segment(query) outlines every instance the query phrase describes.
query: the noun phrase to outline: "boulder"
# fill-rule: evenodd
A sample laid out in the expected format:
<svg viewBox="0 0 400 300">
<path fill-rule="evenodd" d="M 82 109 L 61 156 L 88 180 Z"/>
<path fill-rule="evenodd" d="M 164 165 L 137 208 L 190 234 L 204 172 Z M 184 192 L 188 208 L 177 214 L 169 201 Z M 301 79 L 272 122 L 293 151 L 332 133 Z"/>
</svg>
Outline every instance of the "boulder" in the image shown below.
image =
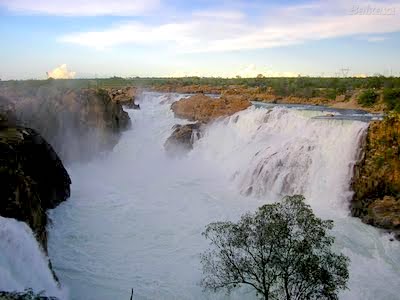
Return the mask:
<svg viewBox="0 0 400 300">
<path fill-rule="evenodd" d="M 368 212 L 366 216 L 364 216 L 363 220 L 365 223 L 373 225 L 382 228 L 389 229 L 395 231 L 400 235 L 400 199 L 390 196 L 386 196 L 382 199 L 378 199 L 371 203 L 368 207 Z"/>
<path fill-rule="evenodd" d="M 201 123 L 194 123 L 196 124 L 176 125 L 172 128 L 173 132 L 167 140 L 164 145 L 165 148 L 168 154 L 173 155 L 184 152 L 187 152 L 193 149 L 193 143 L 201 137 Z"/>
<path fill-rule="evenodd" d="M 191 121 L 198 121 L 204 123 L 206 123 L 220 117 L 232 115 L 237 112 L 247 108 L 252 104 L 245 98 L 237 95 L 227 96 L 223 96 L 220 98 L 214 98 L 206 96 L 203 94 L 197 94 L 186 99 L 182 99 L 172 104 L 171 107 L 176 117 L 187 119 Z"/>
</svg>

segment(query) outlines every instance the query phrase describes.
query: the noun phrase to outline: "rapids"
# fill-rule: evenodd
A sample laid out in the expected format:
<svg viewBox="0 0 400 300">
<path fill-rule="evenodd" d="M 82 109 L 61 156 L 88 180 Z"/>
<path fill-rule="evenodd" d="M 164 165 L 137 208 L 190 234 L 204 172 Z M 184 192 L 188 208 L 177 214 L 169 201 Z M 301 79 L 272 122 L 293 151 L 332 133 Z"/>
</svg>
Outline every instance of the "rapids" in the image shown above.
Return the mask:
<svg viewBox="0 0 400 300">
<path fill-rule="evenodd" d="M 286 194 L 303 193 L 317 215 L 335 220 L 336 251 L 341 251 L 351 258 L 349 289 L 340 293 L 340 299 L 399 299 L 398 288 L 400 284 L 400 243 L 389 241 L 389 236 L 349 216 L 348 203 L 351 196 L 350 185 L 351 171 L 359 150 L 359 143 L 368 125 L 361 121 L 317 119 L 325 112 L 295 110 L 288 108 L 276 107 L 268 109 L 252 107 L 229 118 L 218 121 L 208 126 L 202 138 L 195 142 L 193 151 L 179 158 L 168 158 L 163 149 L 163 144 L 172 131 L 172 125 L 186 121 L 175 119 L 169 108 L 170 102 L 178 99 L 179 95 L 145 93 L 139 102 L 142 109 L 138 111 L 128 110 L 133 121 L 132 129 L 126 132 L 111 154 L 101 156 L 88 163 L 69 165 L 72 182 L 72 197 L 50 213 L 53 224 L 49 231 L 49 254 L 55 270 L 64 286 L 69 289 L 71 299 L 129 299 L 130 289 L 134 289 L 134 299 L 255 299 L 255 295 L 245 288 L 229 296 L 204 293 L 198 284 L 202 276 L 199 255 L 208 245 L 201 234 L 206 224 L 219 220 L 237 220 L 245 211 L 253 211 L 263 204 L 276 201 Z"/>
</svg>

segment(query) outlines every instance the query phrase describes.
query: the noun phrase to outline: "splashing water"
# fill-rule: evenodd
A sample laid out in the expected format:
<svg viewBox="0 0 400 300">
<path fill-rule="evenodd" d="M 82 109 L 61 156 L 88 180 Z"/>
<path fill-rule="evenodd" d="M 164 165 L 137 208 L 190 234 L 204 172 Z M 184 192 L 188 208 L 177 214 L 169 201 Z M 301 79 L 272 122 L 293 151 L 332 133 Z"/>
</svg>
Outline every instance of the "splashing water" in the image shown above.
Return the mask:
<svg viewBox="0 0 400 300">
<path fill-rule="evenodd" d="M 72 299 L 129 299 L 131 287 L 136 299 L 255 299 L 255 294 L 245 288 L 231 295 L 204 293 L 198 284 L 202 276 L 199 255 L 208 245 L 200 233 L 209 222 L 220 220 L 237 220 L 244 212 L 253 211 L 263 204 L 278 200 L 284 194 L 303 193 L 318 216 L 335 220 L 333 233 L 336 237 L 335 248 L 351 258 L 349 289 L 340 293 L 340 299 L 398 299 L 397 288 L 400 284 L 400 243 L 389 241 L 388 235 L 380 233 L 377 229 L 363 224 L 357 219 L 349 217 L 348 204 L 351 194 L 349 187 L 353 165 L 357 155 L 360 140 L 368 124 L 357 121 L 313 119 L 324 113 L 283 108 L 263 109 L 251 108 L 209 125 L 190 153 L 179 158 L 170 158 L 164 153 L 163 144 L 169 135 L 174 124 L 186 122 L 174 118 L 169 106 L 171 101 L 178 99 L 179 95 L 167 95 L 146 92 L 140 100 L 141 111 L 128 111 L 133 121 L 132 129 L 126 133 L 112 153 L 83 165 L 71 165 L 69 169 L 73 181 L 71 198 L 50 213 L 55 225 L 50 229 L 49 251 L 54 267 L 62 282 L 69 287 Z"/>
<path fill-rule="evenodd" d="M 66 292 L 59 289 L 48 267 L 48 260 L 42 252 L 35 238 L 31 229 L 24 223 L 13 219 L 0 217 L 0 291 L 7 291 L 12 292 L 14 291 L 21 292 L 30 287 L 36 293 L 44 291 L 46 296 L 54 296 L 60 299 L 66 299 Z"/>
</svg>

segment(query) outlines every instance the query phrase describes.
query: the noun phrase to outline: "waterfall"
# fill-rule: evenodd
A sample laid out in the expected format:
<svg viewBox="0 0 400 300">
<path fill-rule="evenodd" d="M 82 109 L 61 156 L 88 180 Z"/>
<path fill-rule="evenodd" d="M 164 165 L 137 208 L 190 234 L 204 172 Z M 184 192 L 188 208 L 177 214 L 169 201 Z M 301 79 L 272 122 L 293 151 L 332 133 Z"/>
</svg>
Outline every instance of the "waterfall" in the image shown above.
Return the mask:
<svg viewBox="0 0 400 300">
<path fill-rule="evenodd" d="M 237 220 L 243 213 L 256 210 L 261 205 L 279 200 L 283 195 L 301 193 L 319 217 L 334 220 L 335 250 L 342 252 L 351 259 L 349 289 L 340 293 L 340 300 L 399 299 L 396 287 L 400 285 L 400 244 L 389 241 L 389 236 L 349 215 L 348 202 L 352 195 L 350 181 L 361 138 L 368 124 L 360 121 L 322 118 L 326 112 L 276 107 L 269 109 L 252 107 L 228 118 L 220 119 L 206 126 L 200 138 L 194 142 L 194 149 L 187 154 L 172 158 L 165 154 L 163 144 L 171 133 L 173 125 L 188 122 L 174 118 L 169 105 L 181 96 L 146 92 L 139 100 L 141 111 L 128 110 L 133 122 L 131 130 L 125 132 L 113 152 L 88 163 L 68 166 L 73 181 L 71 198 L 50 212 L 54 224 L 49 229 L 49 254 L 62 283 L 69 286 L 72 300 L 89 299 L 129 299 L 132 287 L 136 299 L 255 299 L 255 295 L 244 288 L 228 297 L 223 294 L 205 294 L 198 284 L 202 277 L 199 255 L 209 244 L 200 234 L 210 221 Z"/>
<path fill-rule="evenodd" d="M 323 114 L 323 112 L 300 111 L 279 107 L 270 110 L 252 108 L 220 121 L 216 121 L 207 128 L 203 138 L 195 144 L 195 151 L 191 154 L 197 157 L 202 156 L 214 160 L 219 163 L 219 167 L 225 169 L 227 174 L 238 187 L 242 194 L 270 198 L 275 200 L 286 195 L 302 194 L 310 201 L 314 201 L 315 207 L 319 204 L 348 212 L 348 203 L 352 194 L 350 190 L 350 181 L 361 138 L 368 126 L 365 122 L 346 120 L 336 120 L 313 118 Z"/>
<path fill-rule="evenodd" d="M 64 291 L 60 290 L 52 275 L 48 265 L 48 260 L 41 250 L 38 243 L 35 238 L 32 231 L 25 223 L 12 219 L 0 217 L 0 291 L 14 291 L 21 292 L 28 288 L 32 289 L 35 293 L 39 293 L 43 291 L 46 296 L 54 296 L 60 299 L 64 299 L 66 295 Z"/>
</svg>

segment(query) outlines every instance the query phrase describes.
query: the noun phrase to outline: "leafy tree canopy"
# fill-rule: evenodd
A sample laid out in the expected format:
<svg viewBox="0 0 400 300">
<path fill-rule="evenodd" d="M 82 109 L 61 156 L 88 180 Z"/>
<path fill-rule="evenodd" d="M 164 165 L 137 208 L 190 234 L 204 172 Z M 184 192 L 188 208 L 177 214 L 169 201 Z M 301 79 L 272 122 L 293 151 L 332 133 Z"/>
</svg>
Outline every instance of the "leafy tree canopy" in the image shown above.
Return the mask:
<svg viewBox="0 0 400 300">
<path fill-rule="evenodd" d="M 229 293 L 233 289 L 242 285 L 250 286 L 256 290 L 258 296 L 263 299 L 338 299 L 338 293 L 340 289 L 345 289 L 349 275 L 348 270 L 349 259 L 343 255 L 334 253 L 331 248 L 335 239 L 326 232 L 333 228 L 333 221 L 320 219 L 314 215 L 309 205 L 305 204 L 303 195 L 287 196 L 278 203 L 265 205 L 259 208 L 257 212 L 244 214 L 237 223 L 229 222 L 218 222 L 209 224 L 203 234 L 211 243 L 211 248 L 202 254 L 201 258 L 203 267 L 204 277 L 201 283 L 204 288 L 212 291 L 225 290 Z"/>
</svg>

